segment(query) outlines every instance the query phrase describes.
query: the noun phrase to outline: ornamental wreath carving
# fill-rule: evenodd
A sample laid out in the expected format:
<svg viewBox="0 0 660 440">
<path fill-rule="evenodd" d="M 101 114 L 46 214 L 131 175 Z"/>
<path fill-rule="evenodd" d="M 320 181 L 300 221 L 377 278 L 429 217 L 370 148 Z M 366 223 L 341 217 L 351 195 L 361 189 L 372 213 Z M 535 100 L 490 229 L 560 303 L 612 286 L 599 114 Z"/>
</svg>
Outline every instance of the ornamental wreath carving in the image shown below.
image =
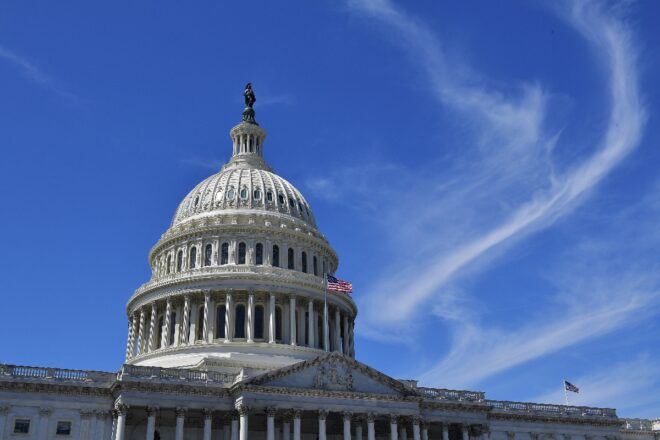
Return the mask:
<svg viewBox="0 0 660 440">
<path fill-rule="evenodd" d="M 330 358 L 327 362 L 320 365 L 314 379 L 314 388 L 330 390 L 353 390 L 353 380 L 352 369 L 346 364 L 337 359 Z"/>
</svg>

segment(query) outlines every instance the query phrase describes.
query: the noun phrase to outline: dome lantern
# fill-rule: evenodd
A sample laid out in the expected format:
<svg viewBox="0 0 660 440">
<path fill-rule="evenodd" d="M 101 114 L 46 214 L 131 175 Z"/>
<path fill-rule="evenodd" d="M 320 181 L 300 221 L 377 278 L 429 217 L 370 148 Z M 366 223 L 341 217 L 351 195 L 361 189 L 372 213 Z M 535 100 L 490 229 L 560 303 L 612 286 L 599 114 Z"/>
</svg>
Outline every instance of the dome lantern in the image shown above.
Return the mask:
<svg viewBox="0 0 660 440">
<path fill-rule="evenodd" d="M 246 107 L 243 112 L 242 121 L 231 129 L 230 134 L 233 143 L 232 156 L 231 160 L 223 169 L 228 167 L 243 166 L 271 170 L 263 159 L 263 143 L 266 137 L 266 133 L 255 120 L 255 114 L 253 106 L 256 99 L 250 83 L 247 83 L 244 93 Z"/>
</svg>

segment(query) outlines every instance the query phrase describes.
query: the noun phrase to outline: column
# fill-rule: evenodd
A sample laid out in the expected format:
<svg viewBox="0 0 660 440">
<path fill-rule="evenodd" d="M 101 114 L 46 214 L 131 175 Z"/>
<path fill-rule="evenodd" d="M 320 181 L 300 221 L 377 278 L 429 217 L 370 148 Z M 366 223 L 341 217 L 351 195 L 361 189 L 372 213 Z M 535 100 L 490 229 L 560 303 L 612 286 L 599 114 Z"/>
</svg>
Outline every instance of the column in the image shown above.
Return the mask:
<svg viewBox="0 0 660 440">
<path fill-rule="evenodd" d="M 211 440 L 212 430 L 212 410 L 208 409 L 203 409 L 204 420 L 203 431 L 203 440 Z"/>
<path fill-rule="evenodd" d="M 361 420 L 356 420 L 355 433 L 355 440 L 363 440 L 363 433 L 362 420 L 360 419 Z"/>
<path fill-rule="evenodd" d="M 442 426 L 442 440 L 449 440 L 448 429 L 448 424 L 444 423 Z"/>
<path fill-rule="evenodd" d="M 93 435 L 93 439 L 100 439 L 107 440 L 108 438 L 106 432 L 106 428 L 107 422 L 106 422 L 108 414 L 107 411 L 97 411 L 95 415 L 96 422 L 95 423 L 95 427 Z M 1 428 L 0 432 L 2 432 Z"/>
<path fill-rule="evenodd" d="M 321 440 L 327 440 L 326 437 L 326 423 L 327 411 L 323 410 L 322 409 L 319 413 L 318 419 L 319 427 L 318 439 Z"/>
<path fill-rule="evenodd" d="M 301 411 L 299 410 L 294 410 L 293 415 L 293 440 L 301 440 Z"/>
<path fill-rule="evenodd" d="M 306 324 L 305 315 L 305 307 L 300 305 L 297 308 L 298 317 L 301 319 L 298 319 L 297 326 L 298 344 L 305 347 L 305 328 Z"/>
<path fill-rule="evenodd" d="M 309 347 L 313 348 L 316 346 L 315 341 L 315 331 L 317 327 L 314 320 L 314 307 L 313 300 L 310 299 L 308 302 L 308 321 L 307 325 L 308 329 Z"/>
<path fill-rule="evenodd" d="M 247 316 L 247 342 L 250 343 L 254 342 L 254 294 L 251 290 L 248 295 Z"/>
<path fill-rule="evenodd" d="M 328 307 L 327 302 L 324 302 L 323 317 L 323 345 L 324 351 L 329 351 L 330 344 L 329 333 L 329 326 L 328 322 L 329 318 L 328 313 Z"/>
<path fill-rule="evenodd" d="M 343 415 L 343 439 L 346 440 L 351 440 L 351 420 L 352 414 L 349 412 L 344 412 Z"/>
<path fill-rule="evenodd" d="M 239 425 L 238 414 L 239 413 L 235 412 L 232 414 L 231 429 L 231 440 L 238 440 L 239 436 Z"/>
<path fill-rule="evenodd" d="M 413 440 L 421 440 L 420 423 L 420 419 L 417 417 L 413 417 L 412 423 L 413 435 Z"/>
<path fill-rule="evenodd" d="M 170 337 L 170 332 L 172 304 L 169 297 L 166 302 L 166 309 L 164 317 L 164 322 L 162 335 L 161 342 L 161 348 L 165 348 L 169 347 Z"/>
<path fill-rule="evenodd" d="M 182 321 L 182 326 L 179 333 L 180 337 L 180 345 L 184 345 L 188 344 L 189 340 L 190 311 L 191 307 L 190 296 L 187 294 L 184 298 L 184 303 Z"/>
<path fill-rule="evenodd" d="M 111 427 L 111 432 L 110 439 L 113 440 L 116 438 L 116 434 L 118 422 L 118 411 L 114 409 L 112 410 L 111 411 L 112 420 Z"/>
<path fill-rule="evenodd" d="M 287 414 L 285 419 L 282 424 L 282 440 L 291 440 L 291 432 L 290 419 L 290 415 Z"/>
<path fill-rule="evenodd" d="M 268 408 L 266 409 L 267 419 L 267 433 L 266 440 L 275 440 L 275 414 L 276 412 L 274 408 Z"/>
<path fill-rule="evenodd" d="M 464 424 L 462 426 L 462 440 L 469 440 L 469 437 L 468 426 Z"/>
<path fill-rule="evenodd" d="M 369 413 L 367 416 L 368 439 L 369 440 L 375 440 L 375 416 L 373 413 Z"/>
<path fill-rule="evenodd" d="M 203 320 L 202 343 L 208 343 L 209 322 L 210 300 L 210 292 L 204 292 L 204 305 Z"/>
<path fill-rule="evenodd" d="M 230 440 L 231 436 L 231 423 L 228 423 L 223 426 L 222 436 L 222 440 Z"/>
<path fill-rule="evenodd" d="M 402 420 L 402 424 L 399 427 L 399 440 L 407 440 L 407 430 Z"/>
<path fill-rule="evenodd" d="M 335 309 L 334 326 L 335 327 L 334 334 L 334 351 L 338 351 L 337 352 L 341 351 L 340 345 L 341 323 L 340 311 L 338 307 Z"/>
<path fill-rule="evenodd" d="M 148 407 L 146 408 L 148 418 L 147 419 L 146 440 L 154 440 L 155 433 L 156 417 L 157 408 L 153 407 Z"/>
<path fill-rule="evenodd" d="M 348 357 L 349 353 L 349 333 L 348 316 L 344 313 L 343 320 L 343 336 L 344 334 L 342 350 L 343 354 L 347 355 Z"/>
<path fill-rule="evenodd" d="M 297 345 L 296 332 L 296 321 L 295 317 L 296 313 L 296 301 L 295 296 L 290 296 L 290 304 L 289 308 L 290 316 L 289 323 L 290 321 L 290 344 L 294 346 Z"/>
<path fill-rule="evenodd" d="M 115 440 L 124 440 L 125 434 L 125 429 L 127 406 L 120 404 L 116 406 L 117 416 L 117 420 L 115 432 Z"/>
<path fill-rule="evenodd" d="M 421 428 L 421 434 L 422 440 L 429 440 L 428 433 L 428 426 L 426 423 L 422 423 Z"/>
<path fill-rule="evenodd" d="M 197 327 L 199 324 L 198 305 L 195 301 L 191 301 L 190 325 L 188 331 L 187 330 L 188 336 L 188 344 L 191 345 L 195 343 L 197 332 Z"/>
<path fill-rule="evenodd" d="M 248 440 L 248 408 L 242 405 L 238 408 L 240 420 L 239 435 L 239 440 Z"/>
<path fill-rule="evenodd" d="M 156 334 L 155 330 L 157 317 L 157 306 L 155 300 L 151 305 L 151 314 L 149 327 L 149 331 L 148 344 L 147 351 L 150 352 L 155 349 L 155 342 Z"/>
<path fill-rule="evenodd" d="M 271 292 L 269 303 L 269 331 L 268 329 L 269 335 L 269 343 L 274 344 L 276 341 L 275 337 L 276 333 L 275 325 L 276 327 L 275 310 L 275 295 Z"/>
<path fill-rule="evenodd" d="M 9 410 L 9 406 L 0 406 L 0 434 L 3 434 L 5 429 L 6 424 L 7 414 Z"/>
<path fill-rule="evenodd" d="M 397 417 L 395 416 L 390 416 L 390 440 L 398 440 L 397 423 Z"/>
<path fill-rule="evenodd" d="M 92 439 L 92 421 L 93 411 L 85 410 L 81 410 L 80 413 L 81 422 L 80 429 L 80 439 Z"/>
<path fill-rule="evenodd" d="M 225 338 L 224 342 L 228 343 L 232 341 L 233 331 L 233 327 L 231 322 L 233 315 L 231 307 L 233 302 L 232 299 L 232 294 L 230 290 L 225 296 Z"/>
<path fill-rule="evenodd" d="M 37 438 L 40 440 L 46 440 L 48 437 L 49 431 L 48 433 L 50 415 L 52 414 L 52 408 L 39 408 L 39 421 L 38 425 Z M 88 425 L 88 419 L 87 422 Z"/>
<path fill-rule="evenodd" d="M 133 354 L 132 347 L 134 339 L 134 324 L 135 318 L 132 314 L 129 319 L 128 328 L 128 337 L 125 356 L 125 360 L 127 361 L 131 358 Z M 1 430 L 0 433 L 2 432 Z"/>
<path fill-rule="evenodd" d="M 145 318 L 145 314 L 144 309 L 141 309 L 140 314 L 139 330 L 138 337 L 138 345 L 137 354 L 143 354 L 145 348 L 144 343 L 144 332 Z"/>
<path fill-rule="evenodd" d="M 349 356 L 353 358 L 355 358 L 355 352 L 354 325 L 354 321 L 351 321 L 349 325 L 350 329 L 349 332 L 350 336 L 349 343 Z"/>
<path fill-rule="evenodd" d="M 181 407 L 175 409 L 176 417 L 175 440 L 184 440 L 184 431 L 185 415 L 186 409 Z"/>
</svg>

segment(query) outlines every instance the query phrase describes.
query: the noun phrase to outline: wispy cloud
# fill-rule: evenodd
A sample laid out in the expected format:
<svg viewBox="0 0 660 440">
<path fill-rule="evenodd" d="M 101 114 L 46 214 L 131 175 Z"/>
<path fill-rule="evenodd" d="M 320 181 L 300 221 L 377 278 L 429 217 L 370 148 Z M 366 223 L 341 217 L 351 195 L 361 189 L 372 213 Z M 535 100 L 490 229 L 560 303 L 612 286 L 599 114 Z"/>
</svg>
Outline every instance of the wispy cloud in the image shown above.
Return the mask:
<svg viewBox="0 0 660 440">
<path fill-rule="evenodd" d="M 20 70 L 26 78 L 38 85 L 65 98 L 75 101 L 79 101 L 79 97 L 61 88 L 53 78 L 44 72 L 26 58 L 15 53 L 0 45 L 0 59 L 2 59 Z"/>
<path fill-rule="evenodd" d="M 351 188 L 350 203 L 367 209 L 372 202 L 381 210 L 378 218 L 389 231 L 396 227 L 401 252 L 385 266 L 388 272 L 395 270 L 398 277 L 378 277 L 360 299 L 362 313 L 361 332 L 378 338 L 386 325 L 388 338 L 394 333 L 405 339 L 420 321 L 419 316 L 438 315 L 453 328 L 453 343 L 448 355 L 422 376 L 431 383 L 451 377 L 454 385 L 471 384 L 516 365 L 623 327 L 654 300 L 655 293 L 629 279 L 629 284 L 618 286 L 630 294 L 622 297 L 612 292 L 582 298 L 589 308 L 544 310 L 547 319 L 540 319 L 532 326 L 508 330 L 485 327 L 480 323 L 478 299 L 456 295 L 455 285 L 468 270 L 475 270 L 523 238 L 550 225 L 575 210 L 585 198 L 638 144 L 647 117 L 639 95 L 635 49 L 630 31 L 616 11 L 607 11 L 600 2 L 567 2 L 559 15 L 590 45 L 596 57 L 603 60 L 603 75 L 608 79 L 610 99 L 609 124 L 600 138 L 591 137 L 592 146 L 580 149 L 589 153 L 563 168 L 552 156 L 558 145 L 571 142 L 545 127 L 553 95 L 534 81 L 510 85 L 505 89 L 492 86 L 486 78 L 454 60 L 450 63 L 436 34 L 421 20 L 408 14 L 389 0 L 349 0 L 350 11 L 385 26 L 419 66 L 439 103 L 452 109 L 479 133 L 477 148 L 461 150 L 462 156 L 410 170 L 384 163 L 380 168 L 397 167 L 395 184 L 381 174 L 348 169 L 308 181 L 311 190 L 332 187 L 334 197 L 341 191 L 343 181 L 357 182 L 341 174 L 352 173 L 354 177 L 371 175 L 376 182 L 364 182 L 363 187 L 372 189 L 361 205 L 359 189 Z M 434 169 L 439 165 L 444 170 L 440 179 Z M 396 206 L 380 201 L 399 200 Z"/>
<path fill-rule="evenodd" d="M 206 169 L 206 170 L 219 171 L 222 166 L 225 162 L 221 160 L 213 158 L 202 158 L 198 156 L 190 156 L 192 157 L 185 158 L 181 160 L 181 163 L 195 167 Z"/>
</svg>

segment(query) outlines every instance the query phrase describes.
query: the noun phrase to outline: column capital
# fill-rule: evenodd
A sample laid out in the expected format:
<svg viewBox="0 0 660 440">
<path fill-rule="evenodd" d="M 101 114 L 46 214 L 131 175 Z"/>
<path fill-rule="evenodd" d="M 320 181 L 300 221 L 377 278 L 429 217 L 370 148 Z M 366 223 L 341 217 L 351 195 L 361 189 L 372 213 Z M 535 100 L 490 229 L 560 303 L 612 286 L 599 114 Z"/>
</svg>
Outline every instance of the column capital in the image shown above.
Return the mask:
<svg viewBox="0 0 660 440">
<path fill-rule="evenodd" d="M 212 419 L 213 411 L 212 409 L 208 408 L 203 408 L 202 411 L 205 420 L 207 420 Z"/>
<path fill-rule="evenodd" d="M 302 410 L 300 409 L 293 409 L 292 411 L 292 415 L 293 419 L 300 419 L 301 417 Z"/>
<path fill-rule="evenodd" d="M 10 407 L 7 405 L 0 405 L 0 415 L 4 415 L 8 413 Z"/>
<path fill-rule="evenodd" d="M 159 409 L 159 407 L 153 406 L 147 406 L 146 409 L 147 415 L 150 416 L 154 416 L 158 413 Z"/>
<path fill-rule="evenodd" d="M 507 431 L 506 433 L 507 437 L 508 440 L 513 440 L 515 437 L 515 432 L 511 431 Z"/>
<path fill-rule="evenodd" d="M 344 411 L 343 413 L 343 417 L 344 421 L 348 420 L 349 421 L 352 419 L 353 413 L 348 411 Z"/>
<path fill-rule="evenodd" d="M 128 406 L 122 403 L 119 402 L 115 404 L 115 411 L 116 411 L 118 415 L 126 415 L 128 408 Z"/>
<path fill-rule="evenodd" d="M 185 413 L 187 412 L 187 408 L 183 407 L 179 407 L 175 408 L 175 413 L 177 418 L 184 417 L 185 417 Z"/>
<path fill-rule="evenodd" d="M 80 415 L 81 419 L 85 420 L 91 419 L 94 414 L 95 413 L 91 410 L 80 410 Z"/>
<path fill-rule="evenodd" d="M 389 419 L 391 424 L 396 424 L 398 423 L 399 415 L 394 414 L 390 414 Z"/>
<path fill-rule="evenodd" d="M 319 410 L 318 413 L 318 418 L 321 420 L 326 420 L 328 413 L 328 411 L 326 410 Z"/>
<path fill-rule="evenodd" d="M 231 415 L 230 417 L 232 421 L 238 421 L 239 417 L 239 414 L 237 410 L 233 410 L 232 412 L 231 410 Z"/>
<path fill-rule="evenodd" d="M 370 412 L 366 414 L 366 419 L 368 423 L 374 423 L 376 418 L 376 414 L 372 413 L 374 412 Z"/>
<path fill-rule="evenodd" d="M 422 423 L 421 418 L 421 417 L 417 415 L 413 415 L 415 416 L 412 416 L 412 424 L 415 425 L 420 425 Z"/>
<path fill-rule="evenodd" d="M 239 415 L 242 416 L 247 415 L 249 411 L 249 409 L 247 405 L 243 404 L 240 404 L 236 406 L 236 409 Z"/>
<path fill-rule="evenodd" d="M 266 415 L 269 417 L 275 417 L 276 413 L 277 413 L 277 409 L 273 407 L 267 407 L 265 410 Z"/>
</svg>

